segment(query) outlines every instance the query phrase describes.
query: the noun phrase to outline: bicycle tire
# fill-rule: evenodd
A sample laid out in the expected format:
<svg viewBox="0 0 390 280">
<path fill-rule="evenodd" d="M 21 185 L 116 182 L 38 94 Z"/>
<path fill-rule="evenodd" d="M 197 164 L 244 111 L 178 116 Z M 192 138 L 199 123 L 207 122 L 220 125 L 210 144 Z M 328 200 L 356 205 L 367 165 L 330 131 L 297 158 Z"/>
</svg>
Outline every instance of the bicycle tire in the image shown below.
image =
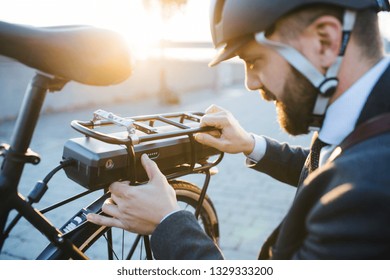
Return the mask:
<svg viewBox="0 0 390 280">
<path fill-rule="evenodd" d="M 108 247 L 114 247 L 113 241 L 107 241 L 111 228 L 100 226 L 87 222 L 86 222 L 72 230 L 63 236 L 68 239 L 91 259 L 120 259 L 117 253 L 107 251 L 107 256 L 103 257 L 95 256 L 94 253 L 89 254 L 89 250 L 99 242 L 105 239 L 105 242 L 112 243 L 107 245 Z M 217 214 L 214 206 L 210 198 L 206 194 L 199 215 L 198 220 L 208 236 L 216 243 L 218 244 L 219 238 L 219 226 Z M 201 189 L 192 183 L 182 180 L 173 180 L 168 183 L 175 189 L 177 198 L 179 205 L 186 204 L 186 207 L 192 207 L 194 212 L 201 193 Z M 58 260 L 69 259 L 68 256 L 53 244 L 49 244 L 36 259 L 45 260 Z M 143 254 L 147 255 L 140 240 L 140 236 L 125 231 L 120 229 L 114 229 L 123 233 L 121 234 L 132 235 L 133 240 L 131 246 L 126 246 L 133 256 L 127 255 L 126 259 L 133 259 L 137 253 L 141 256 L 137 259 L 142 259 Z M 99 201 L 100 207 L 106 198 L 103 196 Z M 138 245 L 142 247 L 132 251 Z M 121 252 L 122 260 L 124 257 L 123 251 Z M 62 227 L 62 228 L 66 227 L 66 224 Z M 189 210 L 188 208 L 184 210 Z"/>
</svg>

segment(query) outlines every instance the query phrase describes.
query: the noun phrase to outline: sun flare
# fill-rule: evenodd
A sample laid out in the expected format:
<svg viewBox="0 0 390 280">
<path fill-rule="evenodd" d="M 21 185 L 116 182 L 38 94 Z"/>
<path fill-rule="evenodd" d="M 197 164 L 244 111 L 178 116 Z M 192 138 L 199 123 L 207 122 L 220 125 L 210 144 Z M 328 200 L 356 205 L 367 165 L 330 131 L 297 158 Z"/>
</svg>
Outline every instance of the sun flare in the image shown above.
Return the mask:
<svg viewBox="0 0 390 280">
<path fill-rule="evenodd" d="M 125 38 L 135 55 L 138 59 L 149 57 L 155 53 L 161 39 L 180 41 L 205 41 L 210 40 L 209 32 L 208 17 L 209 0 L 189 0 L 182 10 L 184 12 L 179 11 L 172 16 L 169 21 L 165 22 L 161 19 L 161 15 L 158 9 L 147 9 L 143 0 L 70 0 L 64 1 L 42 0 L 8 0 L 6 5 L 3 5 L 0 11 L 0 20 L 37 26 L 72 25 L 84 24 L 113 30 L 120 33 Z M 154 4 L 159 0 L 151 0 Z M 151 5 L 155 7 L 159 5 Z"/>
<path fill-rule="evenodd" d="M 174 41 L 211 42 L 209 27 L 209 0 L 190 0 L 167 21 L 162 20 L 160 11 L 155 8 L 159 5 L 152 5 L 155 9 L 146 9 L 145 0 L 73 0 L 60 1 L 46 0 L 4 0 L 0 13 L 0 19 L 4 21 L 39 26 L 69 25 L 84 24 L 110 29 L 120 33 L 126 40 L 136 59 L 145 59 L 158 54 L 159 42 L 163 39 Z M 380 28 L 385 38 L 390 39 L 390 13 L 380 13 Z M 155 4 L 161 0 L 148 0 Z M 194 57 L 190 51 L 186 58 Z M 180 54 L 180 49 L 174 51 Z"/>
</svg>

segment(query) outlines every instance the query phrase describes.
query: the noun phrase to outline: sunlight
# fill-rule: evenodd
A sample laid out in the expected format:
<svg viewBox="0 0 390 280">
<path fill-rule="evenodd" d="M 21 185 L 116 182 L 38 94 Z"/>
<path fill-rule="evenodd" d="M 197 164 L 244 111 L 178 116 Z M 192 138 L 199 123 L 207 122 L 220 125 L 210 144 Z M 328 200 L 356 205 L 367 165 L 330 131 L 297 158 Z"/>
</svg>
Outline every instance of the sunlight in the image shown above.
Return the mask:
<svg viewBox="0 0 390 280">
<path fill-rule="evenodd" d="M 184 8 L 184 12 L 179 12 L 173 16 L 169 22 L 163 24 L 158 9 L 146 10 L 142 0 L 69 0 L 65 1 L 51 0 L 1 0 L 3 5 L 0 11 L 0 19 L 6 21 L 37 26 L 70 25 L 91 25 L 116 31 L 123 35 L 137 58 L 140 59 L 148 58 L 155 53 L 161 39 L 177 41 L 210 41 L 208 17 L 209 0 L 189 0 Z"/>
<path fill-rule="evenodd" d="M 162 23 L 160 17 L 154 12 L 146 11 L 142 5 L 141 1 L 136 1 L 129 3 L 129 1 L 123 1 L 122 5 L 116 6 L 116 11 L 112 13 L 110 17 L 106 21 L 102 22 L 101 20 L 95 25 L 100 25 L 103 27 L 119 32 L 127 41 L 137 59 L 145 59 L 151 56 L 154 50 L 160 41 L 162 32 Z M 107 2 L 108 6 L 112 5 L 111 2 Z"/>
<path fill-rule="evenodd" d="M 211 37 L 209 29 L 209 0 L 188 0 L 182 11 L 178 11 L 169 21 L 164 23 L 161 19 L 158 9 L 146 10 L 142 0 L 60 0 L 0 0 L 2 4 L 0 11 L 0 19 L 5 21 L 38 26 L 69 25 L 82 24 L 95 26 L 110 29 L 118 32 L 124 36 L 136 59 L 145 59 L 158 54 L 159 43 L 161 39 L 183 42 L 211 42 Z M 390 40 L 390 13 L 380 13 L 380 25 L 383 35 Z M 183 54 L 185 58 L 193 57 L 191 52 L 187 50 L 187 54 Z M 206 50 L 204 49 L 194 53 L 194 57 Z M 181 50 L 173 50 L 179 54 Z M 206 56 L 211 58 L 208 52 Z M 157 2 L 159 0 L 148 0 Z"/>
</svg>

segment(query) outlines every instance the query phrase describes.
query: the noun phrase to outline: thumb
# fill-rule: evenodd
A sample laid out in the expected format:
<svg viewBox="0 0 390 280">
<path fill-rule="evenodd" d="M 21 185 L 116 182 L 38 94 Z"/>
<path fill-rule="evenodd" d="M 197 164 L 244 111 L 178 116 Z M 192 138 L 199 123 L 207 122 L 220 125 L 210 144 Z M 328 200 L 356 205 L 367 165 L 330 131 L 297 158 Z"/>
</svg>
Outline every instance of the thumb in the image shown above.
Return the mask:
<svg viewBox="0 0 390 280">
<path fill-rule="evenodd" d="M 154 161 L 149 158 L 146 154 L 142 154 L 141 158 L 141 162 L 148 176 L 149 180 L 153 180 L 154 177 L 156 177 L 156 175 L 162 175 L 162 174 L 157 165 Z"/>
</svg>

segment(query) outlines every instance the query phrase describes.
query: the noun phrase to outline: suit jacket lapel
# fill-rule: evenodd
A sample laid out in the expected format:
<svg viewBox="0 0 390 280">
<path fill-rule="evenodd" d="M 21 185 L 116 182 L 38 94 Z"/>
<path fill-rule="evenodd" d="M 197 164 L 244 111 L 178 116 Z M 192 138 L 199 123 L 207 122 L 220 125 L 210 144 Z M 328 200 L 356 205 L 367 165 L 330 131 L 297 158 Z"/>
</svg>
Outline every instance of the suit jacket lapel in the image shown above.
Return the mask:
<svg viewBox="0 0 390 280">
<path fill-rule="evenodd" d="M 264 245 L 260 254 L 260 258 L 265 258 L 269 257 L 278 258 L 290 258 L 294 251 L 298 248 L 305 237 L 304 221 L 307 214 L 313 204 L 322 194 L 326 185 L 326 184 L 321 187 L 314 187 L 306 188 L 305 192 L 298 192 L 292 207 L 281 224 L 273 233 Z M 375 116 L 388 112 L 390 112 L 390 65 L 380 78 L 374 87 L 365 104 L 357 122 L 356 126 Z M 301 174 L 300 186 L 307 174 Z M 303 172 L 307 173 L 306 163 Z M 273 252 L 273 256 L 268 254 Z"/>
</svg>

